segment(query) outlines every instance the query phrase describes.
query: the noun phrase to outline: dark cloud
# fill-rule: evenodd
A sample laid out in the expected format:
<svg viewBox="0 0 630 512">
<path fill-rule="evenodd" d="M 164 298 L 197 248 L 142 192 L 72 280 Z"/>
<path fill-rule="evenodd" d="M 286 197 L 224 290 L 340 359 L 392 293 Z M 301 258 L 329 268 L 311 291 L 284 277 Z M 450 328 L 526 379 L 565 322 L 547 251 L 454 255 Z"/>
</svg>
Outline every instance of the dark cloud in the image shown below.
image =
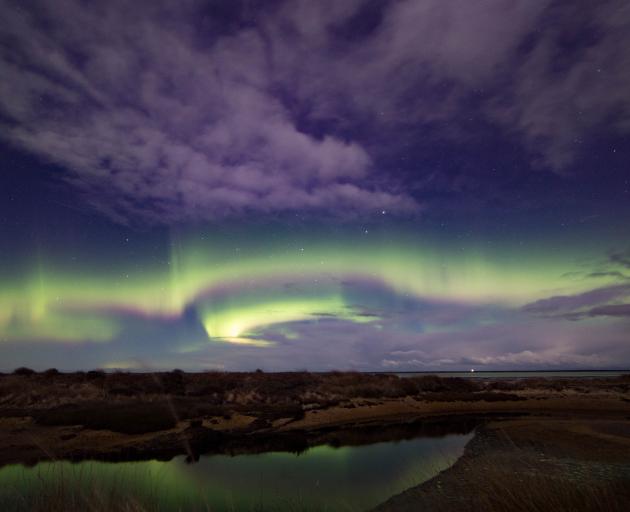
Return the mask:
<svg viewBox="0 0 630 512">
<path fill-rule="evenodd" d="M 611 305 L 607 305 L 594 308 L 585 313 L 589 316 L 600 316 L 623 317 L 630 317 L 630 304 L 615 304 Z"/>
<path fill-rule="evenodd" d="M 478 114 L 521 135 L 525 144 L 548 166 L 562 171 L 579 151 L 579 138 L 605 121 L 610 129 L 626 134 L 630 126 L 629 72 L 630 12 L 623 0 L 611 0 L 591 5 L 546 0 L 406 1 L 377 4 L 359 0 L 274 2 L 259 10 L 246 1 L 214 11 L 205 2 L 86 2 L 75 0 L 16 2 L 3 1 L 0 28 L 0 134 L 11 143 L 63 168 L 62 177 L 82 192 L 90 205 L 120 222 L 141 221 L 167 223 L 192 219 L 204 220 L 250 213 L 273 213 L 297 210 L 353 215 L 385 209 L 391 212 L 418 213 L 424 206 L 407 192 L 398 177 L 381 171 L 377 156 L 402 144 L 416 144 L 416 127 L 426 127 L 432 138 L 469 136 L 457 124 L 464 107 L 479 89 L 487 92 Z M 564 54 L 563 42 L 571 38 L 585 41 Z"/>
<path fill-rule="evenodd" d="M 575 295 L 557 296 L 539 300 L 532 303 L 526 304 L 523 308 L 524 312 L 543 315 L 549 315 L 575 313 L 583 309 L 595 306 L 603 305 L 610 302 L 627 297 L 630 293 L 630 285 L 626 284 L 620 284 L 599 288 Z"/>
<path fill-rule="evenodd" d="M 597 272 L 592 272 L 586 275 L 590 278 L 611 277 L 619 279 L 628 279 L 629 277 L 622 273 L 618 271 L 595 271 Z"/>
<path fill-rule="evenodd" d="M 625 251 L 614 251 L 609 254 L 609 259 L 612 264 L 619 265 L 627 269 L 630 269 L 630 249 Z"/>
<path fill-rule="evenodd" d="M 277 340 L 277 346 L 257 350 L 235 351 L 223 346 L 216 354 L 215 362 L 220 361 L 228 368 L 256 367 L 262 355 L 267 369 L 296 369 L 305 367 L 322 369 L 351 368 L 362 370 L 464 370 L 470 368 L 515 369 L 565 368 L 569 367 L 610 368 L 630 357 L 630 349 L 627 343 L 627 325 L 612 324 L 604 326 L 581 325 L 562 319 L 519 319 L 514 311 L 506 310 L 500 315 L 491 307 L 493 321 L 489 324 L 487 315 L 479 308 L 474 322 L 455 323 L 437 330 L 421 331 L 402 327 L 401 318 L 391 319 L 385 316 L 378 322 L 356 323 L 338 319 L 292 323 L 290 329 L 300 339 L 299 343 L 285 338 L 282 326 L 272 326 L 260 334 L 265 338 Z M 443 302 L 441 309 L 443 314 L 461 306 Z"/>
</svg>

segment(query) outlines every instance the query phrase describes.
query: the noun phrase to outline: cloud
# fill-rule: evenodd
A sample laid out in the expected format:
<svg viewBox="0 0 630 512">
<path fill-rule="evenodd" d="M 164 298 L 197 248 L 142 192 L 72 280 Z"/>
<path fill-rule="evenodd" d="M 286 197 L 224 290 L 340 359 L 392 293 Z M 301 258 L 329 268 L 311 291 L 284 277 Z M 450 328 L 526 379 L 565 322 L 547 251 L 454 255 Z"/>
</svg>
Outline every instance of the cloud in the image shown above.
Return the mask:
<svg viewBox="0 0 630 512">
<path fill-rule="evenodd" d="M 516 368 L 520 370 L 525 368 L 536 369 L 568 367 L 582 367 L 591 368 L 604 367 L 611 363 L 610 359 L 603 355 L 595 353 L 586 355 L 576 354 L 562 354 L 555 350 L 548 350 L 538 351 L 524 350 L 517 353 L 509 352 L 505 354 L 477 357 L 444 358 L 435 360 L 428 359 L 422 360 L 415 359 L 399 360 L 392 360 L 384 359 L 381 363 L 383 367 L 389 368 L 411 370 L 415 368 L 423 370 L 439 368 L 444 371 L 450 368 L 459 370 L 466 369 L 472 366 L 494 369 L 499 368 Z"/>
<path fill-rule="evenodd" d="M 625 251 L 614 251 L 610 252 L 609 257 L 609 261 L 614 265 L 618 265 L 626 269 L 630 269 L 630 249 Z"/>
<path fill-rule="evenodd" d="M 517 353 L 508 353 L 503 355 L 482 357 L 471 357 L 466 360 L 473 364 L 490 365 L 513 365 L 518 367 L 527 366 L 539 368 L 544 368 L 551 365 L 559 366 L 576 365 L 587 367 L 601 367 L 611 362 L 606 356 L 596 353 L 586 355 L 576 354 L 565 354 L 559 353 L 555 350 L 546 350 L 538 352 L 534 352 L 530 350 L 525 350 Z"/>
<path fill-rule="evenodd" d="M 590 309 L 590 310 L 584 314 L 591 317 L 598 316 L 623 317 L 630 317 L 630 304 L 612 304 L 598 307 Z"/>
<path fill-rule="evenodd" d="M 64 179 L 77 187 L 96 208 L 121 221 L 131 220 L 169 222 L 192 219 L 206 220 L 250 212 L 281 212 L 289 210 L 330 211 L 348 214 L 385 209 L 391 212 L 415 212 L 420 206 L 393 183 L 373 181 L 373 160 L 359 143 L 332 134 L 310 135 L 301 130 L 280 95 L 273 94 L 274 78 L 265 55 L 266 42 L 259 30 L 245 29 L 216 38 L 208 47 L 198 46 L 194 34 L 189 34 L 194 8 L 174 12 L 144 4 L 141 9 L 116 2 L 100 6 L 66 0 L 52 7 L 44 2 L 28 12 L 17 5 L 5 7 L 1 38 L 12 45 L 2 47 L 0 70 L 4 78 L 0 96 L 0 110 L 4 119 L 0 129 L 11 142 L 65 168 Z"/>
<path fill-rule="evenodd" d="M 579 294 L 563 296 L 555 296 L 530 303 L 522 307 L 525 312 L 536 314 L 545 315 L 576 313 L 585 308 L 602 305 L 627 297 L 630 293 L 630 285 L 626 284 L 622 284 L 598 288 Z"/>
<path fill-rule="evenodd" d="M 623 134 L 630 128 L 629 61 L 623 50 L 630 42 L 630 15 L 626 2 L 611 0 L 586 8 L 549 0 L 407 1 L 380 3 L 361 1 L 277 2 L 263 10 L 249 10 L 247 2 L 235 2 L 219 15 L 202 2 L 108 2 L 100 4 L 70 0 L 54 2 L 4 3 L 0 42 L 0 133 L 6 140 L 62 168 L 58 175 L 81 192 L 88 204 L 120 222 L 172 223 L 188 220 L 205 220 L 252 213 L 273 214 L 298 210 L 352 216 L 378 211 L 418 213 L 423 207 L 395 174 L 382 171 L 381 157 L 409 146 L 440 140 L 456 141 L 473 136 L 460 127 L 462 115 L 469 116 L 471 100 L 485 90 L 477 115 L 517 133 L 545 165 L 562 171 L 579 151 L 579 139 L 602 123 Z M 561 44 L 568 36 L 596 33 L 568 54 Z M 418 127 L 426 128 L 426 135 L 418 142 Z M 452 186 L 455 190 L 464 178 L 459 175 Z M 417 183 L 433 175 L 431 169 Z"/>
<path fill-rule="evenodd" d="M 587 274 L 586 277 L 591 278 L 610 277 L 623 280 L 629 277 L 618 271 L 596 271 Z"/>
<path fill-rule="evenodd" d="M 525 138 L 525 143 L 538 158 L 541 165 L 563 173 L 573 161 L 593 131 L 609 131 L 627 134 L 630 130 L 630 95 L 627 85 L 630 80 L 630 58 L 626 50 L 630 45 L 630 6 L 623 0 L 608 0 L 590 5 L 559 1 L 550 3 L 536 30 L 522 49 L 524 57 L 520 59 L 510 87 L 489 102 L 489 111 L 491 116 Z"/>
<path fill-rule="evenodd" d="M 559 0 L 484 0 L 476 2 L 428 0 L 387 2 L 366 30 L 356 30 L 368 2 L 351 2 L 336 10 L 327 2 L 290 2 L 280 15 L 266 25 L 271 37 L 273 61 L 290 93 L 311 117 L 350 130 L 360 130 L 372 144 L 367 147 L 377 153 L 383 149 L 373 147 L 385 140 L 396 149 L 428 142 L 418 138 L 456 143 L 476 137 L 464 127 L 474 115 L 514 134 L 530 152 L 535 165 L 561 172 L 569 170 L 587 137 L 597 130 L 626 134 L 630 129 L 630 94 L 626 85 L 630 79 L 630 59 L 624 50 L 630 43 L 630 9 L 624 0 L 608 0 L 587 6 Z M 448 176 L 453 189 L 466 177 Z M 333 35 L 344 34 L 340 42 Z"/>
</svg>

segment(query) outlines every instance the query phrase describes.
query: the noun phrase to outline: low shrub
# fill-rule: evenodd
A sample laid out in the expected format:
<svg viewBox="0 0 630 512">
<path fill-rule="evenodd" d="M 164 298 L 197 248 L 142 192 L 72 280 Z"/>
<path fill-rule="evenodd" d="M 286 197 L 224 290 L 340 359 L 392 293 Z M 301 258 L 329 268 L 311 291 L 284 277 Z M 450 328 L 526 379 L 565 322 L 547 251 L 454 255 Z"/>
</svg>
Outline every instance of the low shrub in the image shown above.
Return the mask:
<svg viewBox="0 0 630 512">
<path fill-rule="evenodd" d="M 457 392 L 473 392 L 483 390 L 482 385 L 478 382 L 471 379 L 456 377 L 440 377 L 436 375 L 426 375 L 422 376 L 406 378 L 415 383 L 419 392 L 444 392 L 448 391 Z"/>
<path fill-rule="evenodd" d="M 465 402 L 484 401 L 492 402 L 503 401 L 519 401 L 526 400 L 526 398 L 514 394 L 501 392 L 492 392 L 488 391 L 469 393 L 471 392 L 450 392 L 438 392 L 428 393 L 421 397 L 429 401 L 442 402 L 448 402 L 461 401 Z"/>
<path fill-rule="evenodd" d="M 132 402 L 134 403 L 105 405 L 101 403 L 67 407 L 61 407 L 40 412 L 36 415 L 35 420 L 38 424 L 56 426 L 80 425 L 93 430 L 107 430 L 127 434 L 140 434 L 164 430 L 172 428 L 176 425 L 176 420 L 171 410 L 167 404 L 160 404 Z"/>
<path fill-rule="evenodd" d="M 163 388 L 164 392 L 178 395 L 185 394 L 184 372 L 180 370 L 174 370 L 171 372 L 160 374 L 159 380 Z"/>
<path fill-rule="evenodd" d="M 29 368 L 25 367 L 20 367 L 16 369 L 13 372 L 14 375 L 25 376 L 30 376 L 36 373 L 35 371 Z"/>
</svg>

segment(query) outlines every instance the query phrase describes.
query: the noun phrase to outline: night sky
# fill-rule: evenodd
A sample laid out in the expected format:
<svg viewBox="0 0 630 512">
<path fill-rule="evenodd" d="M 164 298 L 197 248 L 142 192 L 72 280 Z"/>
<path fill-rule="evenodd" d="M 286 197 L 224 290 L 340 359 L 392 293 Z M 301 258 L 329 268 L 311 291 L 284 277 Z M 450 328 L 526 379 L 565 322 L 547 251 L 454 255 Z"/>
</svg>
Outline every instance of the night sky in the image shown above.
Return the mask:
<svg viewBox="0 0 630 512">
<path fill-rule="evenodd" d="M 624 368 L 630 367 L 630 8 L 628 0 L 430 0 L 178 1 L 0 0 L 0 371 L 24 365 L 37 369 L 158 368 L 249 370 L 349 369 L 389 371 Z"/>
</svg>

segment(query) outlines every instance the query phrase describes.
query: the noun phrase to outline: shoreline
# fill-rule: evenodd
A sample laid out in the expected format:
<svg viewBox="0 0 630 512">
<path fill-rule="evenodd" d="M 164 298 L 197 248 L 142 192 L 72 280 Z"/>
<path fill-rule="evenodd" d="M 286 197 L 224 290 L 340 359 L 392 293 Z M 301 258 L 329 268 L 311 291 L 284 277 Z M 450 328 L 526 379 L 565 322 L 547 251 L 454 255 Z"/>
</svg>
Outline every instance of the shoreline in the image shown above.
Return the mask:
<svg viewBox="0 0 630 512">
<path fill-rule="evenodd" d="M 467 444 L 461 457 L 451 466 L 432 478 L 397 495 L 393 496 L 373 509 L 372 512 L 402 512 L 420 510 L 460 511 L 487 510 L 550 510 L 566 507 L 576 510 L 627 510 L 630 503 L 630 417 L 579 417 L 560 415 L 556 416 L 531 416 L 489 422 L 479 427 L 474 436 Z M 561 499 L 566 501 L 559 501 L 555 509 L 553 501 Z"/>
<path fill-rule="evenodd" d="M 195 459 L 201 454 L 238 453 L 258 453 L 273 450 L 299 452 L 319 444 L 351 444 L 353 436 L 359 445 L 396 437 L 386 430 L 402 430 L 412 438 L 432 431 L 439 435 L 450 433 L 465 433 L 475 427 L 498 418 L 505 420 L 515 417 L 569 418 L 605 418 L 622 421 L 630 417 L 630 402 L 616 398 L 596 396 L 531 397 L 520 401 L 431 402 L 411 399 L 393 400 L 362 400 L 355 404 L 330 407 L 306 411 L 301 419 L 282 417 L 273 419 L 236 413 L 228 418 L 192 418 L 178 421 L 173 428 L 138 434 L 126 434 L 105 429 L 86 428 L 80 425 L 66 425 L 54 426 L 40 425 L 30 416 L 0 417 L 0 466 L 21 463 L 32 464 L 39 461 L 54 459 L 82 460 L 86 459 L 107 460 L 145 460 L 154 458 L 165 460 L 183 454 Z M 381 432 L 381 437 L 372 435 L 372 431 Z"/>
</svg>

